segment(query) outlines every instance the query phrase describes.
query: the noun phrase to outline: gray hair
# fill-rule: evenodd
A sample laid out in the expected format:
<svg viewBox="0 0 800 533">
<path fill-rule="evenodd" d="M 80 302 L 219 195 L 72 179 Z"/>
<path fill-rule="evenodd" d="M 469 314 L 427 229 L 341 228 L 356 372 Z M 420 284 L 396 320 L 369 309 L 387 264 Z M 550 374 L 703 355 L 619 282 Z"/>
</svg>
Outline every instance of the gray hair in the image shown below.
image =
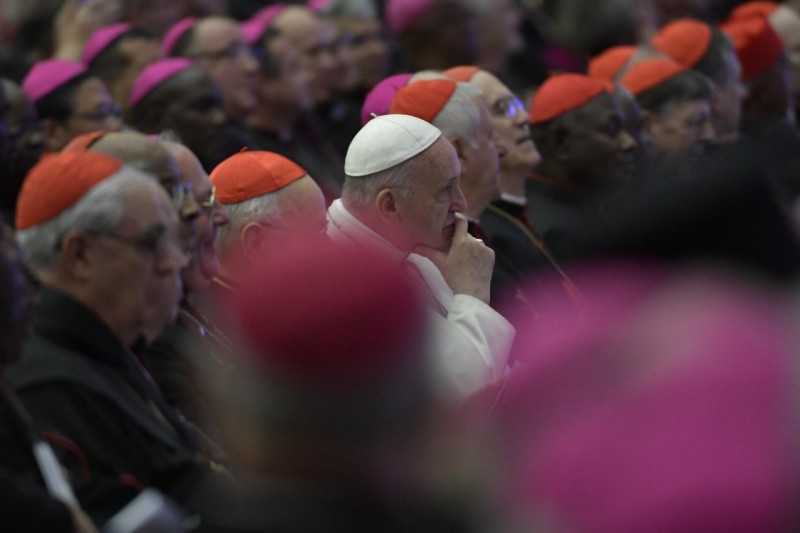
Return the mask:
<svg viewBox="0 0 800 533">
<path fill-rule="evenodd" d="M 282 217 L 279 201 L 274 193 L 268 193 L 236 203 L 224 204 L 230 218 L 229 223 L 219 228 L 216 240 L 216 244 L 220 250 L 231 244 L 242 228 L 248 224 L 257 221 L 278 224 Z"/>
<path fill-rule="evenodd" d="M 61 240 L 66 232 L 73 229 L 104 233 L 116 230 L 122 222 L 124 211 L 124 198 L 128 189 L 139 180 L 144 180 L 150 185 L 157 186 L 147 175 L 125 164 L 121 169 L 92 188 L 79 200 L 74 205 L 51 220 L 17 232 L 17 240 L 22 249 L 28 266 L 35 271 L 52 267 L 58 261 L 61 251 Z"/>
<path fill-rule="evenodd" d="M 477 143 L 477 137 L 480 120 L 480 111 L 478 102 L 482 97 L 482 91 L 476 86 L 470 83 L 458 82 L 455 90 L 447 103 L 431 123 L 441 130 L 443 135 L 449 139 L 457 137 L 462 139 L 474 147 Z"/>
<path fill-rule="evenodd" d="M 368 207 L 381 190 L 389 188 L 394 189 L 399 196 L 404 197 L 408 194 L 408 187 L 411 177 L 417 173 L 421 154 L 426 152 L 424 151 L 410 159 L 387 169 L 364 176 L 356 177 L 345 175 L 341 198 L 348 208 L 352 207 L 357 210 L 362 210 Z"/>
</svg>

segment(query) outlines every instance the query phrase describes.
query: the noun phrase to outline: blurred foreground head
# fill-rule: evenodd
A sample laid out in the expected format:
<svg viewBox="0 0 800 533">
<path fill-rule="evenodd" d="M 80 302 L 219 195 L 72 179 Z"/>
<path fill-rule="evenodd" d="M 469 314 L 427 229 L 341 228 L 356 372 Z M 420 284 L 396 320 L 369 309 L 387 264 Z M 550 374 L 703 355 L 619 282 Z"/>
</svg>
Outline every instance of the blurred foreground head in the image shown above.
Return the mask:
<svg viewBox="0 0 800 533">
<path fill-rule="evenodd" d="M 582 288 L 589 303 L 577 324 L 564 309 L 548 315 L 547 321 L 531 321 L 517 340 L 518 356 L 529 365 L 510 383 L 498 414 L 510 446 L 499 454 L 511 458 L 509 492 L 504 496 L 524 523 L 540 525 L 537 531 L 605 532 L 732 531 L 794 531 L 797 526 L 796 492 L 798 475 L 797 436 L 797 345 L 787 300 L 722 271 L 699 267 L 670 271 L 642 263 L 623 265 L 596 264 L 572 277 Z M 537 301 L 550 302 L 546 291 L 537 295 Z"/>
<path fill-rule="evenodd" d="M 286 243 L 279 254 L 270 249 L 259 260 L 250 262 L 234 275 L 245 290 L 238 291 L 227 304 L 230 316 L 240 334 L 241 348 L 232 380 L 217 380 L 221 401 L 228 438 L 237 439 L 229 444 L 247 468 L 263 473 L 333 477 L 371 467 L 367 450 L 402 448 L 400 439 L 411 432 L 429 407 L 427 375 L 422 347 L 427 333 L 421 297 L 399 266 L 366 250 L 353 250 L 324 240 L 305 239 Z"/>
</svg>

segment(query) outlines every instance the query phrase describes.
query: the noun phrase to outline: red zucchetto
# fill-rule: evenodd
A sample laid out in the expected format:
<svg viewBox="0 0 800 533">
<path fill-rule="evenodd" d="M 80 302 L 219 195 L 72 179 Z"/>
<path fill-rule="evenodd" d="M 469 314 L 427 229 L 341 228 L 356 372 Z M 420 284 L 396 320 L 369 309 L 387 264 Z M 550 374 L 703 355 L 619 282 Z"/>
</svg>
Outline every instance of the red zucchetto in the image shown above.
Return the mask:
<svg viewBox="0 0 800 533">
<path fill-rule="evenodd" d="M 217 197 L 222 204 L 238 203 L 244 201 L 273 192 L 308 174 L 305 170 L 289 159 L 279 154 L 266 151 L 242 151 L 221 162 L 210 174 L 210 179 L 215 186 Z"/>
<path fill-rule="evenodd" d="M 627 63 L 636 51 L 636 47 L 629 45 L 622 45 L 609 48 L 599 54 L 590 60 L 588 66 L 588 76 L 614 82 L 617 75 Z"/>
<path fill-rule="evenodd" d="M 389 114 L 402 114 L 414 116 L 431 123 L 449 101 L 457 86 L 455 81 L 441 79 L 414 82 L 400 89 L 395 95 L 389 107 Z"/>
<path fill-rule="evenodd" d="M 569 73 L 552 76 L 541 85 L 532 98 L 530 112 L 530 121 L 532 125 L 546 122 L 580 107 L 599 95 L 613 91 L 613 85 L 608 81 L 579 74 Z"/>
<path fill-rule="evenodd" d="M 754 79 L 772 67 L 784 50 L 783 42 L 764 17 L 754 17 L 749 19 L 735 20 L 722 26 L 722 30 L 732 38 L 738 58 L 742 66 L 742 81 L 748 81 Z"/>
<path fill-rule="evenodd" d="M 123 166 L 122 162 L 106 155 L 92 152 L 71 152 L 46 155 L 33 167 L 24 180 L 17 203 L 16 228 L 20 231 L 46 222 L 53 219 L 72 206 L 96 185 L 118 171 Z"/>
<path fill-rule="evenodd" d="M 671 60 L 667 59 L 654 59 L 638 63 L 629 69 L 620 80 L 620 84 L 626 88 L 635 96 L 640 94 L 658 85 L 680 73 L 686 71 L 686 68 Z"/>
<path fill-rule="evenodd" d="M 712 28 L 704 22 L 693 19 L 679 19 L 664 26 L 653 38 L 651 42 L 654 48 L 670 57 L 685 68 L 693 68 L 704 56 L 708 50 L 712 39 Z"/>
<path fill-rule="evenodd" d="M 480 71 L 480 67 L 469 65 L 463 65 L 461 66 L 453 67 L 442 72 L 444 75 L 456 82 L 470 82 L 475 74 Z"/>
<path fill-rule="evenodd" d="M 729 21 L 747 19 L 755 17 L 761 17 L 766 18 L 770 16 L 773 12 L 779 8 L 780 4 L 768 1 L 755 1 L 742 4 L 733 10 L 731 12 L 728 18 Z"/>
</svg>

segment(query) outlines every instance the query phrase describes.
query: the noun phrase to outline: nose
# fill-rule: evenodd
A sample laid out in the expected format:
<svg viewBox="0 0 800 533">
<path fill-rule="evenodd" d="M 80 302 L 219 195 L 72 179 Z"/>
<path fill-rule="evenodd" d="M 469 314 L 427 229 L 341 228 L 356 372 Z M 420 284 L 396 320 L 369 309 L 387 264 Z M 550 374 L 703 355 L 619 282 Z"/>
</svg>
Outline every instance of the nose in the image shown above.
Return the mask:
<svg viewBox="0 0 800 533">
<path fill-rule="evenodd" d="M 182 221 L 190 222 L 199 216 L 200 212 L 200 208 L 193 193 L 190 190 L 188 194 L 184 194 L 183 199 L 179 208 L 179 215 Z"/>
<path fill-rule="evenodd" d="M 451 211 L 458 212 L 465 212 L 467 209 L 467 201 L 459 184 L 454 190 L 454 197 L 451 204 Z"/>
<path fill-rule="evenodd" d="M 212 125 L 216 127 L 220 127 L 224 125 L 226 121 L 226 117 L 223 108 L 219 106 L 214 106 L 209 112 L 210 119 Z"/>
<path fill-rule="evenodd" d="M 710 119 L 705 122 L 701 132 L 700 139 L 702 141 L 710 143 L 716 141 L 716 134 L 713 123 Z"/>
<path fill-rule="evenodd" d="M 620 132 L 618 136 L 617 143 L 619 151 L 623 152 L 627 152 L 631 151 L 637 147 L 637 143 L 633 136 L 623 129 Z"/>
<path fill-rule="evenodd" d="M 517 112 L 514 118 L 514 123 L 519 126 L 527 125 L 530 120 L 530 115 L 524 107 L 519 107 Z"/>
<path fill-rule="evenodd" d="M 220 227 L 226 225 L 230 220 L 230 216 L 226 208 L 217 200 L 215 200 L 211 216 L 212 222 L 215 227 Z"/>
<path fill-rule="evenodd" d="M 162 255 L 162 260 L 160 265 L 162 272 L 172 272 L 177 274 L 189 265 L 189 257 L 183 248 L 180 239 L 175 239 L 170 241 L 166 251 Z"/>
</svg>

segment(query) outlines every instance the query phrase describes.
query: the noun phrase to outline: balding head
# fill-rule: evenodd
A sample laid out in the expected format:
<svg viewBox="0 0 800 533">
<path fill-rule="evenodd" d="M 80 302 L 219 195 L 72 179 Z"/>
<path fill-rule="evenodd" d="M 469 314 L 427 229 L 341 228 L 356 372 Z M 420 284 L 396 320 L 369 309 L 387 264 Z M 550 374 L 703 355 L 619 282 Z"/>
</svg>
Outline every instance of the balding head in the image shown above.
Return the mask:
<svg viewBox="0 0 800 533">
<path fill-rule="evenodd" d="M 89 150 L 106 154 L 116 158 L 128 164 L 133 167 L 155 176 L 159 182 L 167 191 L 171 192 L 182 182 L 182 174 L 174 157 L 158 142 L 141 133 L 127 131 L 123 132 L 111 132 L 102 136 L 90 146 Z"/>
</svg>

